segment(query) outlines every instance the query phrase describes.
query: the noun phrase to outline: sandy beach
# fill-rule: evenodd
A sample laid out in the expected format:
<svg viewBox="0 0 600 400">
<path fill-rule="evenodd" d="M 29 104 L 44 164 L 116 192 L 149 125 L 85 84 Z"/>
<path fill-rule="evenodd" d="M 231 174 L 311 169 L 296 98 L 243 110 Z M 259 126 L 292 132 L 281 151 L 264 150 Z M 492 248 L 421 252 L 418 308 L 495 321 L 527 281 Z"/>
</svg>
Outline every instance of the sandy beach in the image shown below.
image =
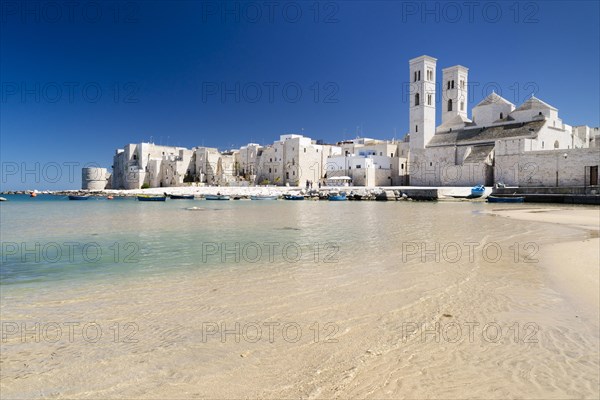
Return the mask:
<svg viewBox="0 0 600 400">
<path fill-rule="evenodd" d="M 577 308 L 598 326 L 600 322 L 600 238 L 600 207 L 546 207 L 542 206 L 537 207 L 521 208 L 514 210 L 495 210 L 490 213 L 507 218 L 567 226 L 581 230 L 585 235 L 581 240 L 570 241 L 560 241 L 544 248 L 540 253 L 540 259 L 553 282 L 573 301 Z"/>
<path fill-rule="evenodd" d="M 73 232 L 90 231 L 89 239 L 101 243 L 104 238 L 140 244 L 137 264 L 83 265 L 80 279 L 71 270 L 50 276 L 53 280 L 22 285 L 23 277 L 15 274 L 15 284 L 3 286 L 1 308 L 3 328 L 0 389 L 4 398 L 257 398 L 332 398 L 533 399 L 598 398 L 599 369 L 598 322 L 592 316 L 598 265 L 590 235 L 598 230 L 589 221 L 599 210 L 591 207 L 496 207 L 484 203 L 356 202 L 229 202 L 203 205 L 203 212 L 188 212 L 183 203 L 147 204 L 132 201 L 71 204 L 65 201 L 29 209 L 31 220 L 39 221 L 34 234 L 43 235 L 45 223 L 54 240 L 68 240 Z M 3 228 L 14 242 L 33 234 L 30 228 L 17 232 L 13 224 L 32 225 L 2 205 Z M 261 255 L 234 249 L 243 249 L 250 242 L 263 248 Z M 53 220 L 39 219 L 46 207 L 53 207 Z M 272 259 L 264 243 L 280 243 Z M 572 258 L 586 258 L 574 270 Z M 570 274 L 572 283 L 554 278 Z M 229 255 L 213 251 L 215 247 L 225 248 Z M 121 224 L 126 214 L 132 223 Z M 27 207 L 15 202 L 9 207 Z"/>
</svg>

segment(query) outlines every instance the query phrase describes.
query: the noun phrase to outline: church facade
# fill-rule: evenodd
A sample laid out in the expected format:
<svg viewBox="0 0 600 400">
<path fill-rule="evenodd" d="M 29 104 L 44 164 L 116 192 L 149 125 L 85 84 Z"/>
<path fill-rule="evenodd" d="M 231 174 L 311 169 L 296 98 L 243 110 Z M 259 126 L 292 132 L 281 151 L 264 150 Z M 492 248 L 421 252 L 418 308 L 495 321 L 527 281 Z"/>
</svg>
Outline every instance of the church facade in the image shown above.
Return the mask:
<svg viewBox="0 0 600 400">
<path fill-rule="evenodd" d="M 442 72 L 441 93 L 436 93 L 436 58 L 422 55 L 409 61 L 410 76 L 409 178 L 411 186 L 467 186 L 481 184 L 488 186 L 498 183 L 514 186 L 535 186 L 598 185 L 599 149 L 594 141 L 598 135 L 598 129 L 585 126 L 574 127 L 563 123 L 556 108 L 533 96 L 518 107 L 494 92 L 489 95 L 472 109 L 472 118 L 468 118 L 468 68 L 458 65 L 446 68 Z M 436 104 L 442 105 L 441 124 L 436 126 Z M 564 169 L 562 180 L 559 172 Z M 441 96 L 438 103 L 436 96 Z"/>
</svg>

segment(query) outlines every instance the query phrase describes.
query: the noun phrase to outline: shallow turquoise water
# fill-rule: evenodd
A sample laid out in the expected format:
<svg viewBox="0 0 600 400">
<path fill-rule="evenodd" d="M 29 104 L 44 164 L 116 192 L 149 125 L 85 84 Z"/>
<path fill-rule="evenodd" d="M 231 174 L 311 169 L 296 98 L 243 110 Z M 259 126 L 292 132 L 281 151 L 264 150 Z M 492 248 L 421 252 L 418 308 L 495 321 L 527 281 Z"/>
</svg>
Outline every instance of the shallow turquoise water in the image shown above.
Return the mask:
<svg viewBox="0 0 600 400">
<path fill-rule="evenodd" d="M 4 287 L 38 287 L 63 282 L 124 279 L 165 274 L 190 270 L 199 271 L 212 268 L 243 268 L 274 264 L 290 267 L 301 264 L 321 266 L 358 260 L 376 260 L 401 254 L 403 243 L 437 243 L 491 240 L 505 241 L 513 229 L 510 221 L 476 214 L 493 206 L 483 203 L 362 202 L 325 202 L 169 200 L 165 202 L 138 202 L 133 198 L 108 201 L 102 198 L 69 202 L 66 197 L 41 196 L 32 199 L 27 196 L 8 196 L 10 201 L 0 203 L 1 249 L 0 284 Z M 497 232 L 498 238 L 485 236 L 490 232 Z M 192 206 L 202 208 L 198 211 L 185 210 Z"/>
</svg>

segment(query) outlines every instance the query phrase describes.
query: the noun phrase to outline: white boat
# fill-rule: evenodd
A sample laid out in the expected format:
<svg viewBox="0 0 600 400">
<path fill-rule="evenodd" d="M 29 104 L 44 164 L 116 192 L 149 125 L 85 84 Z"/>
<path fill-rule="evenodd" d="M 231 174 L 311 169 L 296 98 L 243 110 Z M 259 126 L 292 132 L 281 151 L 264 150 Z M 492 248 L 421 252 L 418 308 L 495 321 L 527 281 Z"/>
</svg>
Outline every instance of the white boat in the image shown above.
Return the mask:
<svg viewBox="0 0 600 400">
<path fill-rule="evenodd" d="M 274 195 L 257 195 L 253 196 L 250 196 L 250 199 L 253 200 L 277 200 L 278 198 L 278 196 Z"/>
<path fill-rule="evenodd" d="M 216 194 L 218 195 L 206 195 L 205 198 L 207 200 L 230 200 L 230 196 L 226 195 Z"/>
</svg>

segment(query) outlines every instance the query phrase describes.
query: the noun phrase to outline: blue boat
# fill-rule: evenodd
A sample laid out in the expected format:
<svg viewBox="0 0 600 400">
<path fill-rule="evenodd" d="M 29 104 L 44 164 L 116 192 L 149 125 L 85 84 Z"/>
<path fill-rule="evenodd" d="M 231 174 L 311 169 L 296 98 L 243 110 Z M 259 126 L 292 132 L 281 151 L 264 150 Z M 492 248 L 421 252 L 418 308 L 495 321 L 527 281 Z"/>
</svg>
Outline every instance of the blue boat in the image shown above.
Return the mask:
<svg viewBox="0 0 600 400">
<path fill-rule="evenodd" d="M 306 198 L 302 195 L 298 195 L 286 194 L 285 196 L 284 194 L 284 199 L 287 200 L 303 200 Z"/>
<path fill-rule="evenodd" d="M 329 194 L 328 199 L 330 201 L 346 201 L 347 199 L 346 195 L 345 193 L 342 193 L 338 194 Z"/>
<path fill-rule="evenodd" d="M 250 199 L 253 200 L 277 200 L 278 196 L 271 196 L 263 195 L 265 196 L 259 195 L 255 195 L 257 196 L 250 196 Z"/>
<path fill-rule="evenodd" d="M 491 195 L 487 197 L 487 202 L 492 203 L 523 203 L 525 198 L 525 197 L 521 196 L 507 197 L 503 197 L 493 196 Z"/>
<path fill-rule="evenodd" d="M 485 189 L 484 185 L 477 185 L 471 189 L 471 198 L 480 197 L 484 194 L 485 190 Z"/>
<path fill-rule="evenodd" d="M 166 201 L 167 196 L 158 196 L 144 195 L 140 195 L 136 197 L 138 201 L 159 201 L 163 202 Z"/>
<path fill-rule="evenodd" d="M 88 200 L 89 198 L 89 196 L 87 195 L 70 195 L 68 196 L 69 200 Z"/>
</svg>

